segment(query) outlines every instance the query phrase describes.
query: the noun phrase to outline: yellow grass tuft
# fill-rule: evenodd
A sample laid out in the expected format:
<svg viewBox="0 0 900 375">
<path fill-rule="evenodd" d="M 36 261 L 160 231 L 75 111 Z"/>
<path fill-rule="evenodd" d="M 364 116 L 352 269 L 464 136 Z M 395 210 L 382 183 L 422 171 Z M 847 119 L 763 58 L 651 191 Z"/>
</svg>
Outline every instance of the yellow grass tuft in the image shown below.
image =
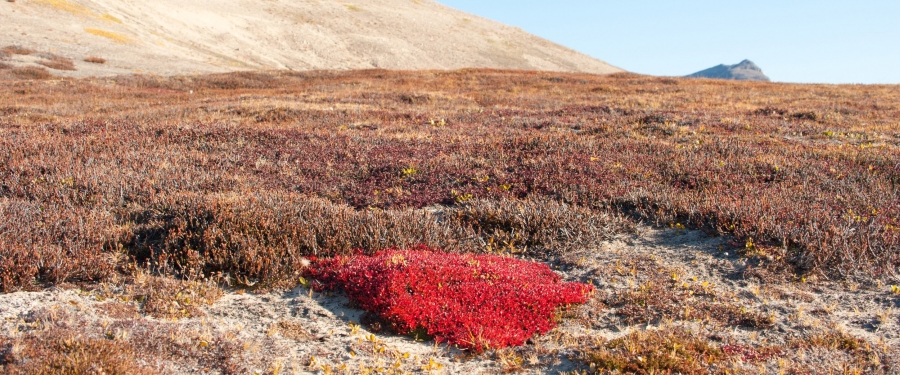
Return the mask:
<svg viewBox="0 0 900 375">
<path fill-rule="evenodd" d="M 115 23 L 121 24 L 124 22 L 123 21 L 116 17 L 110 14 L 103 14 L 101 17 L 103 20 Z"/>
<path fill-rule="evenodd" d="M 49 6 L 55 9 L 65 11 L 73 14 L 80 15 L 92 15 L 93 13 L 91 10 L 84 6 L 79 4 L 73 3 L 67 0 L 35 0 L 36 3 L 44 5 Z"/>
<path fill-rule="evenodd" d="M 95 35 L 103 37 L 110 39 L 119 43 L 129 43 L 131 40 L 125 36 L 112 32 L 100 29 L 90 28 L 85 28 L 84 30 L 89 33 Z"/>
</svg>

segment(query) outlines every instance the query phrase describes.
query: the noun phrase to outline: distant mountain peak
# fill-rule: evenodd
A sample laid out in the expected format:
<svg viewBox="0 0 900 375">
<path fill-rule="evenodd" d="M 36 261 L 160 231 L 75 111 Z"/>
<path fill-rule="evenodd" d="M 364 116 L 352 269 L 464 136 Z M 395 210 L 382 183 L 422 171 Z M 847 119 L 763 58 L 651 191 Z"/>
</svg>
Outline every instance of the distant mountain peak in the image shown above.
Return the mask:
<svg viewBox="0 0 900 375">
<path fill-rule="evenodd" d="M 736 80 L 763 81 L 767 82 L 771 80 L 763 73 L 761 68 L 751 61 L 746 59 L 735 65 L 727 65 L 721 64 L 717 66 L 688 75 L 687 77 L 698 78 L 706 78 Z"/>
</svg>

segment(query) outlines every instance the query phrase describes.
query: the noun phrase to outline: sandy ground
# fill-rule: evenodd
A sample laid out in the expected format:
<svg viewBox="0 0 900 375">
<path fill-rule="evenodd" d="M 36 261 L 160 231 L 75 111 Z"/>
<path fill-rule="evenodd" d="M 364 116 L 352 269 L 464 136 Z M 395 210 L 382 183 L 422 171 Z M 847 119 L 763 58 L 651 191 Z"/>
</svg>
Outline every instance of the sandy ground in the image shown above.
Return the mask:
<svg viewBox="0 0 900 375">
<path fill-rule="evenodd" d="M 532 35 L 519 29 L 452 9 L 431 0 L 368 0 L 364 1 L 286 0 L 253 1 L 245 0 L 166 0 L 156 1 L 120 0 L 19 0 L 14 2 L 0 2 L 0 46 L 16 45 L 63 56 L 76 61 L 76 71 L 52 70 L 55 75 L 84 77 L 134 73 L 170 75 L 265 69 L 315 70 L 320 69 L 455 69 L 473 67 L 583 72 L 603 74 L 623 71 L 606 63 Z M 107 64 L 86 63 L 82 60 L 90 55 L 107 59 Z M 12 65 L 26 65 L 33 61 L 17 57 Z"/>
<path fill-rule="evenodd" d="M 203 317 L 165 321 L 178 327 L 188 341 L 205 336 L 228 335 L 238 338 L 262 360 L 256 370 L 262 372 L 280 368 L 285 373 L 322 373 L 343 369 L 352 373 L 397 367 L 403 371 L 437 373 L 498 373 L 510 368 L 503 357 L 515 353 L 525 360 L 518 370 L 528 373 L 557 373 L 583 369 L 584 365 L 572 359 L 579 344 L 593 342 L 599 337 L 610 339 L 624 336 L 635 330 L 660 329 L 663 323 L 627 325 L 600 301 L 604 295 L 634 287 L 635 280 L 612 271 L 617 265 L 641 259 L 679 275 L 682 279 L 708 283 L 721 296 L 745 307 L 772 315 L 776 323 L 771 329 L 759 330 L 729 327 L 719 332 L 727 341 L 752 345 L 779 344 L 824 327 L 833 327 L 883 347 L 900 347 L 900 298 L 879 285 L 868 286 L 820 282 L 756 282 L 741 276 L 748 262 L 727 249 L 727 238 L 706 236 L 703 232 L 641 227 L 638 232 L 567 257 L 566 261 L 552 263 L 568 281 L 592 281 L 598 288 L 598 296 L 549 333 L 536 338 L 523 348 L 473 356 L 448 347 L 383 333 L 372 334 L 359 325 L 362 311 L 353 308 L 343 296 L 314 293 L 301 287 L 291 291 L 263 294 L 229 292 L 213 305 L 205 308 Z M 0 294 L 0 325 L 3 332 L 12 332 L 33 313 L 42 310 L 66 310 L 106 328 L 115 319 L 97 308 L 104 303 L 96 293 L 72 289 L 53 289 L 41 292 Z M 208 373 L 201 368 L 173 364 L 165 370 L 172 372 Z M 803 358 L 791 359 L 826 366 L 818 364 L 823 358 Z M 778 361 L 761 364 L 774 372 L 778 371 Z M 673 324 L 701 330 L 696 323 L 682 322 Z M 159 321 L 145 316 L 137 320 Z"/>
</svg>

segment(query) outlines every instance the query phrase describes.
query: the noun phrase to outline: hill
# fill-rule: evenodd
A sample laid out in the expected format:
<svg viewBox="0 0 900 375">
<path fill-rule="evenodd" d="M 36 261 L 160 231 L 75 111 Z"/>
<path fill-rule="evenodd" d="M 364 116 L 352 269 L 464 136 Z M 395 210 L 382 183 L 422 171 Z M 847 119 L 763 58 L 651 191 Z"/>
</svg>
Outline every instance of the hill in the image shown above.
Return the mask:
<svg viewBox="0 0 900 375">
<path fill-rule="evenodd" d="M 145 2 L 134 0 L 21 0 L 0 3 L 0 46 L 21 46 L 36 52 L 30 55 L 7 54 L 5 64 L 15 66 L 34 65 L 52 58 L 73 60 L 73 66 L 50 70 L 55 75 L 82 76 L 145 73 L 168 75 L 252 70 L 389 69 L 403 70 L 481 68 L 582 72 L 603 74 L 623 71 L 606 63 L 506 25 L 459 11 L 430 0 L 375 0 L 360 2 L 274 0 L 263 2 L 239 0 Z M 90 56 L 106 63 L 84 62 Z"/>
<path fill-rule="evenodd" d="M 749 60 L 745 60 L 735 65 L 727 65 L 721 64 L 717 66 L 688 75 L 687 77 L 696 78 L 707 78 L 722 79 L 737 80 L 760 81 L 769 82 L 770 80 L 755 63 Z"/>
</svg>

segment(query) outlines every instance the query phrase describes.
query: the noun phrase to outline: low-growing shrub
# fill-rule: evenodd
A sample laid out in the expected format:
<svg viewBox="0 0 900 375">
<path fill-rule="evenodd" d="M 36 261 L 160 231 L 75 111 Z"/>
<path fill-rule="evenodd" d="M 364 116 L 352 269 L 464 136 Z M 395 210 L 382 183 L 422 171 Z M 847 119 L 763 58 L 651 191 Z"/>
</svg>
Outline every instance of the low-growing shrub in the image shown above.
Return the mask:
<svg viewBox="0 0 900 375">
<path fill-rule="evenodd" d="M 114 223 L 114 218 L 107 212 L 50 204 L 40 204 L 14 199 L 0 198 L 0 215 L 4 220 L 0 225 L 0 291 L 6 292 L 24 288 L 31 289 L 43 283 L 82 282 L 103 280 L 115 273 L 117 265 L 124 259 L 116 242 L 120 235 Z"/>
<path fill-rule="evenodd" d="M 9 45 L 11 46 L 3 47 L 0 51 L 10 54 L 27 55 L 29 55 L 36 52 L 32 50 L 24 47 L 13 45 Z"/>
<path fill-rule="evenodd" d="M 93 63 L 98 64 L 105 64 L 106 62 L 106 60 L 102 58 L 94 56 L 89 56 L 84 59 L 85 62 Z"/>
<path fill-rule="evenodd" d="M 319 289 L 343 289 L 351 300 L 364 309 L 378 315 L 397 333 L 429 336 L 438 341 L 477 351 L 493 348 L 521 345 L 535 334 L 544 333 L 555 326 L 554 316 L 558 308 L 586 302 L 594 287 L 580 283 L 565 283 L 545 264 L 492 255 L 453 254 L 436 251 L 421 246 L 408 250 L 387 250 L 371 256 L 360 255 L 318 260 L 307 269 L 305 275 L 315 280 L 312 287 Z"/>
<path fill-rule="evenodd" d="M 135 224 L 124 245 L 140 263 L 148 262 L 160 273 L 176 273 L 188 278 L 197 278 L 222 272 L 230 277 L 233 284 L 260 287 L 294 286 L 305 256 L 349 255 L 355 249 L 365 249 L 372 252 L 396 246 L 410 246 L 420 243 L 459 250 L 461 234 L 457 234 L 452 226 L 441 226 L 435 217 L 427 212 L 406 210 L 388 211 L 357 211 L 350 207 L 320 199 L 291 194 L 247 195 L 215 195 L 205 196 L 189 194 L 159 199 L 145 209 L 128 214 Z"/>
<path fill-rule="evenodd" d="M 529 255 L 543 258 L 611 239 L 614 235 L 633 230 L 633 225 L 620 216 L 564 203 L 541 197 L 526 200 L 506 199 L 492 200 L 480 199 L 466 202 L 451 211 L 461 226 L 472 228 L 482 241 L 486 243 L 489 251 L 504 251 L 512 253 L 525 253 Z"/>
<path fill-rule="evenodd" d="M 10 70 L 10 71 L 16 78 L 38 80 L 48 79 L 52 77 L 52 75 L 46 68 L 40 67 L 28 66 L 23 67 L 17 67 Z"/>
<path fill-rule="evenodd" d="M 615 212 L 662 225 L 681 225 L 727 236 L 753 260 L 777 266 L 765 269 L 814 273 L 830 278 L 896 277 L 900 270 L 900 175 L 896 105 L 900 92 L 896 86 L 833 86 L 775 85 L 763 87 L 733 82 L 694 82 L 672 85 L 663 79 L 625 75 L 598 76 L 566 75 L 557 83 L 542 73 L 469 70 L 454 72 L 328 72 L 238 73 L 188 77 L 122 76 L 111 86 L 76 80 L 66 84 L 19 82 L 0 86 L 0 96 L 17 99 L 0 116 L 0 195 L 62 210 L 71 205 L 114 215 L 137 236 L 125 250 L 145 260 L 152 255 L 170 255 L 186 265 L 204 265 L 197 272 L 233 269 L 240 278 L 290 274 L 290 267 L 265 254 L 302 253 L 299 246 L 285 251 L 284 239 L 296 237 L 316 251 L 338 253 L 357 246 L 373 251 L 394 245 L 397 237 L 453 250 L 526 249 L 531 257 L 576 247 L 607 224 L 586 230 L 578 223 L 592 223 L 582 209 L 596 213 Z M 222 223 L 207 226 L 206 202 L 185 210 L 163 202 L 177 196 L 256 195 L 260 199 L 294 193 L 352 207 L 338 210 L 356 219 L 370 212 L 399 212 L 410 209 L 434 210 L 443 216 L 405 225 L 414 234 L 387 234 L 370 221 L 336 225 L 341 216 L 318 220 L 314 238 L 284 234 L 304 227 L 289 222 L 291 201 L 264 208 L 269 218 L 256 220 L 249 212 L 231 221 L 228 205 L 212 217 Z M 414 238 L 431 230 L 436 222 L 473 227 L 473 236 L 455 237 L 450 245 Z M 397 103 L 407 93 L 427 94 L 433 99 L 409 105 Z M 246 225 L 252 229 L 220 236 L 221 229 Z M 204 246 L 177 249 L 182 237 Z M 78 176 L 78 190 L 58 182 Z M 617 95 L 592 91 L 599 86 L 613 88 Z M 10 69 L 0 71 L 0 77 L 21 78 Z M 357 223 L 372 224 L 358 233 L 352 230 Z M 647 110 L 651 101 L 666 109 Z M 495 206 L 513 211 L 494 215 Z M 49 71 L 31 71 L 49 79 Z M 847 99 L 835 105 L 834 96 Z M 481 212 L 465 212 L 476 205 Z"/>
<path fill-rule="evenodd" d="M 44 60 L 38 62 L 39 64 L 52 69 L 73 71 L 77 69 L 75 69 L 74 63 L 71 59 L 56 55 L 50 54 L 46 54 Z"/>
<path fill-rule="evenodd" d="M 202 195 L 188 194 L 161 197 L 140 210 L 128 214 L 130 233 L 123 242 L 126 250 L 141 263 L 149 262 L 162 273 L 175 273 L 190 279 L 220 273 L 230 276 L 234 284 L 262 287 L 293 287 L 304 256 L 350 255 L 355 249 L 363 249 L 370 254 L 385 249 L 422 244 L 454 252 L 521 252 L 527 249 L 529 255 L 547 258 L 555 252 L 564 251 L 576 245 L 602 241 L 629 228 L 621 217 L 606 214 L 542 199 L 487 201 L 476 200 L 453 207 L 435 208 L 431 210 L 361 210 L 315 197 L 270 192 L 266 194 L 229 195 Z"/>
</svg>

